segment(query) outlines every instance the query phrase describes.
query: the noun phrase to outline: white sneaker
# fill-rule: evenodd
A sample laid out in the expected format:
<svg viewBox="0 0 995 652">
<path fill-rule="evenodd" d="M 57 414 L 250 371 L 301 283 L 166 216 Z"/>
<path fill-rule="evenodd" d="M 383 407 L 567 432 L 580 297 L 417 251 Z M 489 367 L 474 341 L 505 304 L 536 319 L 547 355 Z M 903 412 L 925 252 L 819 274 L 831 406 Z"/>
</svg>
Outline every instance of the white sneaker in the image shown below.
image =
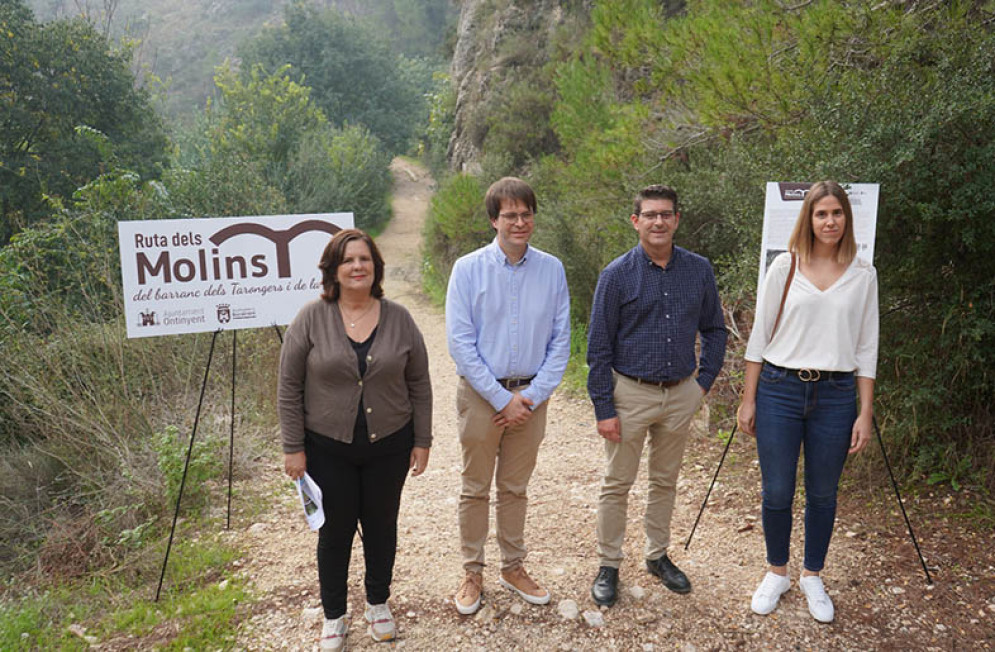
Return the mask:
<svg viewBox="0 0 995 652">
<path fill-rule="evenodd" d="M 834 607 L 830 598 L 826 592 L 822 581 L 819 576 L 802 576 L 799 581 L 799 586 L 807 598 L 809 613 L 818 621 L 824 623 L 829 623 L 833 621 L 834 617 Z"/>
<path fill-rule="evenodd" d="M 365 618 L 369 624 L 368 630 L 372 638 L 376 641 L 389 641 L 394 639 L 396 634 L 395 623 L 389 607 L 386 602 L 378 605 L 371 605 L 367 603 L 365 614 Z"/>
<path fill-rule="evenodd" d="M 770 571 L 769 570 L 753 594 L 751 604 L 751 608 L 754 613 L 761 615 L 767 615 L 774 611 L 781 595 L 789 590 L 790 586 L 790 578 L 786 575 L 782 576 Z"/>
<path fill-rule="evenodd" d="M 348 623 L 347 616 L 344 615 L 336 619 L 325 619 L 319 644 L 319 649 L 324 650 L 341 651 L 345 649 L 346 639 L 348 632 Z"/>
</svg>

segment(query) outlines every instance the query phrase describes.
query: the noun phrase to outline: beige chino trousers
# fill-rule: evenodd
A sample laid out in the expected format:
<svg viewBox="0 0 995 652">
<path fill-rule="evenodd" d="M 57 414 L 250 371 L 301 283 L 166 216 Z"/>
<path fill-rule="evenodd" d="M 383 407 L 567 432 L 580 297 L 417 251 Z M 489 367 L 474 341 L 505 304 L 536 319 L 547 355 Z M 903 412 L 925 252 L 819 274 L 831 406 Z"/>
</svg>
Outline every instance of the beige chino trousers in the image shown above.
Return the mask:
<svg viewBox="0 0 995 652">
<path fill-rule="evenodd" d="M 538 450 L 545 433 L 547 401 L 535 408 L 531 418 L 521 426 L 502 428 L 493 425 L 494 408 L 472 388 L 469 382 L 461 377 L 457 390 L 458 427 L 462 454 L 461 491 L 459 505 L 459 521 L 463 564 L 466 571 L 481 572 L 484 565 L 484 546 L 488 535 L 490 494 L 492 478 L 496 485 L 496 536 L 501 556 L 501 571 L 512 570 L 523 563 L 527 553 L 524 540 L 524 530 L 527 507 L 527 487 L 536 463 Z"/>
<path fill-rule="evenodd" d="M 703 397 L 702 389 L 691 376 L 673 387 L 667 388 L 644 384 L 614 373 L 614 404 L 620 423 L 621 439 L 619 443 L 605 441 L 606 469 L 599 498 L 597 530 L 600 565 L 618 568 L 624 556 L 622 550 L 626 526 L 628 494 L 637 476 L 644 443 L 648 439 L 648 492 L 644 524 L 646 539 L 645 559 L 654 561 L 667 552 L 670 541 L 670 526 L 676 495 L 676 485 L 693 416 Z"/>
</svg>

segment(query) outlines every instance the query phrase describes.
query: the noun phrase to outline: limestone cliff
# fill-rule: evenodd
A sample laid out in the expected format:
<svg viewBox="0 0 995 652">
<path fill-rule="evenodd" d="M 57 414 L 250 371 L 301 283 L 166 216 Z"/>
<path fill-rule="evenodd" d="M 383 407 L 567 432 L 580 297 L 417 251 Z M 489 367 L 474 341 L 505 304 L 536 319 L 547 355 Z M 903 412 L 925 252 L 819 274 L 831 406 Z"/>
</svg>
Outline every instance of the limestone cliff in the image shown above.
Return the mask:
<svg viewBox="0 0 995 652">
<path fill-rule="evenodd" d="M 572 13 L 585 12 L 584 3 L 566 0 L 463 0 L 451 72 L 456 93 L 455 124 L 448 151 L 451 169 L 459 171 L 478 171 L 489 132 L 495 123 L 511 117 L 503 114 L 501 96 L 510 86 L 538 70 L 548 61 L 550 44 L 557 29 L 563 26 L 565 18 Z"/>
</svg>

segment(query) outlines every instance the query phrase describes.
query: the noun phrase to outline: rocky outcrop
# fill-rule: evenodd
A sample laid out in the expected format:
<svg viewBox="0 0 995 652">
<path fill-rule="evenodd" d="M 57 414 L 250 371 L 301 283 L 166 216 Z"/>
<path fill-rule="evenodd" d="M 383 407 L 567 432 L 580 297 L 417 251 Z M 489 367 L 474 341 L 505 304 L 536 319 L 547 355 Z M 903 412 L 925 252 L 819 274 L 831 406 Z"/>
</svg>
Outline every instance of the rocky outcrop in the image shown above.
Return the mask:
<svg viewBox="0 0 995 652">
<path fill-rule="evenodd" d="M 451 73 L 456 92 L 455 123 L 448 150 L 448 158 L 452 170 L 478 172 L 492 110 L 492 100 L 515 75 L 507 73 L 515 68 L 543 65 L 547 59 L 547 48 L 552 33 L 563 21 L 568 3 L 575 6 L 579 3 L 564 0 L 463 0 Z"/>
<path fill-rule="evenodd" d="M 463 171 L 467 168 L 468 163 L 477 161 L 479 156 L 479 143 L 474 144 L 466 132 L 466 118 L 471 95 L 471 85 L 474 86 L 475 95 L 481 95 L 481 75 L 473 74 L 479 50 L 476 44 L 478 16 L 485 0 L 465 0 L 462 6 L 458 25 L 457 38 L 451 69 L 451 78 L 456 89 L 455 123 L 447 154 L 451 169 Z"/>
</svg>

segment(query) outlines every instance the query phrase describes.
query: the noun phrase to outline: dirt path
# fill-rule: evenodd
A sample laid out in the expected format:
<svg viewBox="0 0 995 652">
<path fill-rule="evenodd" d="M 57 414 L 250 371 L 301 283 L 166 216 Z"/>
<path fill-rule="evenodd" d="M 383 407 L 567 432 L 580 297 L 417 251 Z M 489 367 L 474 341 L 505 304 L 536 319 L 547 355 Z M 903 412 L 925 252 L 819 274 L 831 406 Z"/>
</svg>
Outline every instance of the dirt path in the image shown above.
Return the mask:
<svg viewBox="0 0 995 652">
<path fill-rule="evenodd" d="M 558 613 L 559 601 L 574 600 L 582 612 L 595 609 L 588 592 L 597 567 L 595 544 L 596 501 L 602 466 L 602 447 L 594 431 L 592 410 L 586 401 L 557 395 L 551 401 L 547 434 L 531 486 L 527 541 L 531 549 L 527 568 L 553 592 L 552 604 L 543 608 L 525 604 L 498 586 L 495 566 L 485 570 L 485 607 L 475 616 L 459 617 L 449 601 L 461 577 L 456 511 L 459 486 L 459 456 L 455 424 L 455 370 L 446 350 L 444 316 L 418 291 L 421 229 L 433 185 L 425 170 L 401 160 L 394 161 L 394 219 L 378 241 L 388 265 L 387 296 L 408 306 L 427 340 L 435 393 L 434 442 L 428 472 L 406 484 L 399 525 L 399 548 L 391 603 L 401 634 L 393 646 L 417 650 L 543 650 L 882 649 L 990 649 L 995 646 L 995 576 L 991 533 L 971 528 L 950 516 L 971 509 L 970 497 L 925 494 L 907 502 L 937 584 L 928 590 L 886 479 L 853 473 L 841 497 L 839 521 L 824 576 L 837 607 L 837 622 L 821 627 L 813 621 L 795 584 L 774 614 L 765 618 L 751 614 L 748 600 L 763 571 L 764 553 L 759 521 L 759 477 L 752 442 L 736 439 L 690 551 L 682 549 L 721 451 L 714 424 L 693 434 L 680 483 L 671 555 L 691 579 L 695 589 L 688 597 L 671 594 L 643 569 L 641 519 L 645 498 L 645 478 L 642 474 L 632 494 L 620 603 L 602 613 L 605 625 L 592 628 L 581 617 L 565 621 Z M 315 650 L 321 622 L 314 555 L 315 535 L 307 530 L 282 471 L 282 459 L 275 453 L 262 481 L 272 488 L 274 507 L 266 517 L 241 533 L 248 552 L 242 567 L 261 597 L 239 632 L 238 648 Z M 368 638 L 362 619 L 362 549 L 357 538 L 351 569 L 350 610 L 353 615 L 349 644 L 354 649 L 387 649 Z M 491 562 L 499 557 L 492 538 L 486 552 Z M 800 525 L 792 549 L 801 550 Z"/>
</svg>

